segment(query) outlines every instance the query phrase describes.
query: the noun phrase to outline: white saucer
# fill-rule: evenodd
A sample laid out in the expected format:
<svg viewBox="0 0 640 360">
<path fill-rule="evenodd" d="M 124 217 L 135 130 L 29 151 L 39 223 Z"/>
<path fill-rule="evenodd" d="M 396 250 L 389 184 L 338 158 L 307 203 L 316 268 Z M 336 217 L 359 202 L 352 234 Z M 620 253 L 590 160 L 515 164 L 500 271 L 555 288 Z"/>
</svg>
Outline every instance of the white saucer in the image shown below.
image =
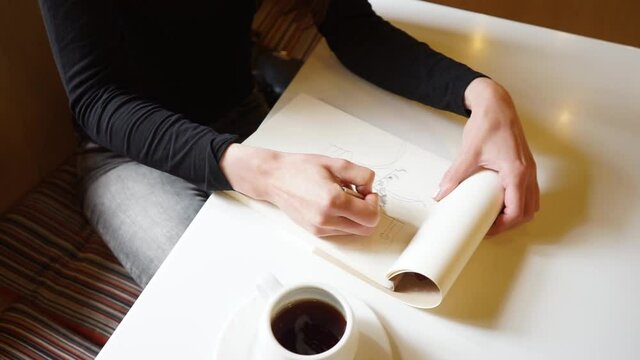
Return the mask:
<svg viewBox="0 0 640 360">
<path fill-rule="evenodd" d="M 251 359 L 259 319 L 264 309 L 264 300 L 257 294 L 239 307 L 227 320 L 222 333 L 215 344 L 213 351 L 213 360 L 228 360 Z M 391 346 L 386 332 L 375 313 L 362 301 L 349 296 L 348 301 L 352 307 L 354 315 L 357 319 L 360 332 L 359 337 L 359 347 L 358 352 L 354 360 L 376 359 L 381 360 L 392 360 Z"/>
</svg>

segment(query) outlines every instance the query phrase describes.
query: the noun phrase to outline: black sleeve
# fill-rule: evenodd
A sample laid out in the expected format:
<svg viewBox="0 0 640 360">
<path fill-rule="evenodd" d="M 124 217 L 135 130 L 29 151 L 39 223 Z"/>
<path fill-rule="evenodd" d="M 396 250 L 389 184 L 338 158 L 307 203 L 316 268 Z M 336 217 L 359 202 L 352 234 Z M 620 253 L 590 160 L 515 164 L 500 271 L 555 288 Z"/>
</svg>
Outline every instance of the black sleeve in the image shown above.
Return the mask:
<svg viewBox="0 0 640 360">
<path fill-rule="evenodd" d="M 319 25 L 319 29 L 326 39 L 329 46 L 343 64 L 354 73 L 371 82 L 389 91 L 436 108 L 450 111 L 467 117 L 469 113 L 464 104 L 464 91 L 473 79 L 484 76 L 468 67 L 445 56 L 393 26 L 375 13 L 367 0 L 333 0 L 328 7 L 324 19 Z"/>
<path fill-rule="evenodd" d="M 117 13 L 114 0 L 89 1 L 85 0 L 39 0 L 52 51 L 76 121 L 83 131 L 95 142 L 117 153 L 149 166 L 180 177 L 207 190 L 227 190 L 230 186 L 219 166 L 219 159 L 229 144 L 237 138 L 233 135 L 216 133 L 211 128 L 194 123 L 182 115 L 167 110 L 160 105 L 144 99 L 128 88 L 120 70 L 123 62 L 119 57 L 120 36 L 117 30 Z"/>
</svg>

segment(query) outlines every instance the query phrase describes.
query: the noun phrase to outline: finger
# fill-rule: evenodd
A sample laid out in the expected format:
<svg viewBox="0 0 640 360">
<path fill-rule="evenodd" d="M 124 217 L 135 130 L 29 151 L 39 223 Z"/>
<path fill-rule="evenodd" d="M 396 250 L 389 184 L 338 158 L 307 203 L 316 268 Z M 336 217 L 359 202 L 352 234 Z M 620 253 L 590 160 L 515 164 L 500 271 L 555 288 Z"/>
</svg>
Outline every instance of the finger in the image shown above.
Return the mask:
<svg viewBox="0 0 640 360">
<path fill-rule="evenodd" d="M 323 226 L 327 228 L 329 232 L 334 232 L 332 231 L 340 232 L 351 235 L 355 235 L 366 236 L 371 235 L 374 231 L 376 227 L 371 227 L 367 226 L 357 223 L 346 217 L 339 216 L 330 218 Z"/>
<path fill-rule="evenodd" d="M 525 189 L 524 187 L 526 184 L 522 176 L 516 175 L 512 175 L 512 177 L 507 180 L 506 184 L 504 202 L 504 208 L 502 213 L 498 217 L 490 230 L 490 234 L 496 234 L 511 228 L 521 222 L 523 217 L 525 201 Z"/>
<path fill-rule="evenodd" d="M 298 211 L 292 213 L 288 212 L 288 213 L 292 220 L 313 235 L 321 237 L 339 235 L 351 235 L 348 233 L 337 229 L 333 229 L 329 227 L 322 226 L 318 221 L 314 222 L 307 216 L 299 216 L 302 214 Z"/>
<path fill-rule="evenodd" d="M 434 196 L 434 200 L 439 201 L 445 197 L 459 185 L 464 180 L 478 170 L 478 166 L 474 156 L 462 155 L 458 157 L 458 158 L 445 173 L 439 186 L 438 193 Z"/>
<path fill-rule="evenodd" d="M 372 186 L 375 174 L 372 170 L 362 166 L 357 165 L 347 160 L 326 157 L 325 166 L 329 171 L 343 183 L 356 185 L 356 190 L 362 194 L 366 195 L 372 192 Z"/>
<path fill-rule="evenodd" d="M 527 188 L 525 200 L 524 219 L 525 221 L 529 221 L 533 218 L 539 207 L 539 192 L 537 183 L 535 177 L 530 177 L 527 183 Z"/>
<path fill-rule="evenodd" d="M 379 197 L 376 193 L 367 194 L 364 199 L 359 199 L 353 196 L 347 195 L 345 194 L 346 197 L 340 206 L 336 208 L 336 215 L 342 216 L 347 218 L 354 222 L 367 227 L 375 227 L 379 220 L 380 214 Z"/>
<path fill-rule="evenodd" d="M 322 236 L 322 237 L 339 236 L 348 236 L 352 235 L 352 234 L 345 232 L 337 230 L 334 230 L 327 235 Z"/>
<path fill-rule="evenodd" d="M 535 205 L 534 208 L 534 212 L 536 212 L 540 210 L 540 192 L 539 185 L 537 179 L 534 174 L 534 193 L 533 197 Z"/>
<path fill-rule="evenodd" d="M 507 226 L 503 218 L 505 216 L 501 213 L 496 219 L 487 233 L 487 235 L 491 236 L 496 235 L 506 230 Z"/>
<path fill-rule="evenodd" d="M 311 228 L 313 229 L 308 229 L 311 233 L 319 237 L 338 236 L 346 236 L 351 235 L 353 234 L 347 232 L 336 229 L 326 228 Z"/>
</svg>

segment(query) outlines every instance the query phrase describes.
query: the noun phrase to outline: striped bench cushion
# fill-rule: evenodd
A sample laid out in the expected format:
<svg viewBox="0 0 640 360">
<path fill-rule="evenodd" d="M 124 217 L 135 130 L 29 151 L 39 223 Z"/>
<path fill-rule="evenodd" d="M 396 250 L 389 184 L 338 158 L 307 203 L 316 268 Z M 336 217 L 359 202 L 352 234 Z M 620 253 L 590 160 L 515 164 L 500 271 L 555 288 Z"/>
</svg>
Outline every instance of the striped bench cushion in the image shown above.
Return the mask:
<svg viewBox="0 0 640 360">
<path fill-rule="evenodd" d="M 77 177 L 74 164 L 68 162 L 29 194 L 16 206 L 0 219 L 0 286 L 5 294 L 12 293 L 17 295 L 65 328 L 83 337 L 98 346 L 102 346 L 117 326 L 140 293 L 140 289 L 119 264 L 113 255 L 87 222 L 82 213 L 77 193 Z"/>
<path fill-rule="evenodd" d="M 17 360 L 22 359 L 93 359 L 99 351 L 99 347 L 73 332 L 66 329 L 29 306 L 24 304 L 14 304 L 5 310 L 0 319 L 0 358 L 13 359 Z"/>
</svg>

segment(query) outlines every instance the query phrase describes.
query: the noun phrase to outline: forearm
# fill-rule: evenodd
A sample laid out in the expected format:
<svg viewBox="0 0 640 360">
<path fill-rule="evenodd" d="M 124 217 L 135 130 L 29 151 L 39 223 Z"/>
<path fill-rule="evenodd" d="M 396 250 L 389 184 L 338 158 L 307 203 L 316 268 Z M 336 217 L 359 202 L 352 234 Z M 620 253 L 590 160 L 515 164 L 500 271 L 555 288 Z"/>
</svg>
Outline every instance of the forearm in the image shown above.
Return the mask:
<svg viewBox="0 0 640 360">
<path fill-rule="evenodd" d="M 219 166 L 219 160 L 228 145 L 238 137 L 228 134 L 219 134 L 210 128 L 193 122 L 181 115 L 170 111 L 157 104 L 145 100 L 126 91 L 108 85 L 86 93 L 73 109 L 77 122 L 86 135 L 95 142 L 119 154 L 151 167 L 185 179 L 208 191 L 231 189 Z"/>
<path fill-rule="evenodd" d="M 366 0 L 333 0 L 327 12 L 326 17 L 320 28 L 329 45 L 341 62 L 354 73 L 379 86 L 397 94 L 437 108 L 447 110 L 461 115 L 468 116 L 464 101 L 464 92 L 471 81 L 483 75 L 458 62 L 430 48 L 427 44 L 420 42 L 390 24 L 375 14 Z"/>
</svg>

